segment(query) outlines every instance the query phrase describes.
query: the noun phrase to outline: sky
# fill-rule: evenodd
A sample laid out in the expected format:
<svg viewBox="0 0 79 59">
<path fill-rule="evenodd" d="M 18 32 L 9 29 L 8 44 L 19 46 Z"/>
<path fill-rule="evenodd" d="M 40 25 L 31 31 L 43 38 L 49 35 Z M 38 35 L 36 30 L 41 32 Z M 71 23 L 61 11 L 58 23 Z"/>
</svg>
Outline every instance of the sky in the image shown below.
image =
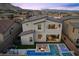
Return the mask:
<svg viewBox="0 0 79 59">
<path fill-rule="evenodd" d="M 65 10 L 79 10 L 79 3 L 12 3 L 12 5 L 17 6 L 23 9 L 30 9 L 35 10 L 48 9 L 52 9 Z"/>
</svg>

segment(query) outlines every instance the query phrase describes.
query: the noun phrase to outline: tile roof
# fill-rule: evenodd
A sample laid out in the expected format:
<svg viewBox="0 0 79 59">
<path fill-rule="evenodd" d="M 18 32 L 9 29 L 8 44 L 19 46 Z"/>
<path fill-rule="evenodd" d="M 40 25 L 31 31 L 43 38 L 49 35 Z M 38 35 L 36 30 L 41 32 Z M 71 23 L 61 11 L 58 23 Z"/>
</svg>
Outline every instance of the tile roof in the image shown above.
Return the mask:
<svg viewBox="0 0 79 59">
<path fill-rule="evenodd" d="M 61 23 L 63 22 L 63 19 L 61 18 L 57 18 L 51 17 L 47 17 L 47 21 L 48 20 Z"/>
<path fill-rule="evenodd" d="M 64 21 L 69 20 L 79 19 L 79 16 L 67 16 L 69 17 L 64 17 L 62 18 Z"/>
<path fill-rule="evenodd" d="M 43 19 L 41 18 L 46 18 L 46 20 L 49 20 L 58 22 L 62 22 L 63 21 L 61 17 L 60 19 L 58 18 L 50 17 L 46 15 L 38 15 L 40 16 L 35 16 L 31 17 L 27 20 L 23 21 L 22 23 L 33 21 Z"/>
<path fill-rule="evenodd" d="M 27 30 L 29 31 L 25 31 L 19 34 L 21 35 L 18 36 L 21 36 L 33 33 L 36 31 L 32 30 Z"/>
<path fill-rule="evenodd" d="M 23 23 L 33 21 L 38 20 L 44 18 L 48 17 L 46 16 L 48 15 L 40 15 L 38 16 L 33 16 L 29 18 L 27 18 L 29 19 L 22 22 Z"/>
<path fill-rule="evenodd" d="M 0 20 L 0 33 L 5 33 L 9 28 L 11 26 L 14 24 L 14 21 L 10 20 Z"/>
<path fill-rule="evenodd" d="M 79 30 L 79 22 L 75 22 L 77 23 L 70 23 L 74 28 L 78 28 Z"/>
</svg>

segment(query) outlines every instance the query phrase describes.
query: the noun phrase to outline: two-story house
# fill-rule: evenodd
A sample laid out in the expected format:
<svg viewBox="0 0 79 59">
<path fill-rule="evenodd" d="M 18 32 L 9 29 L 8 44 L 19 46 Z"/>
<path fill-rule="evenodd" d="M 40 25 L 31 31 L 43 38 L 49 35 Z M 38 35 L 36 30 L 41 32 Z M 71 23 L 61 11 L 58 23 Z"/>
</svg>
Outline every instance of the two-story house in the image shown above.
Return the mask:
<svg viewBox="0 0 79 59">
<path fill-rule="evenodd" d="M 36 42 L 61 42 L 61 38 L 62 28 L 62 20 L 58 18 L 50 17 L 49 17 L 46 15 L 38 15 L 40 16 L 35 16 L 31 17 L 27 20 L 22 22 L 22 27 L 23 31 L 20 35 L 21 37 L 21 41 L 22 45 L 33 45 L 35 41 Z"/>
<path fill-rule="evenodd" d="M 72 17 L 74 18 L 69 18 L 64 20 L 63 29 L 63 31 L 70 39 L 75 45 L 79 46 L 79 17 Z"/>
</svg>

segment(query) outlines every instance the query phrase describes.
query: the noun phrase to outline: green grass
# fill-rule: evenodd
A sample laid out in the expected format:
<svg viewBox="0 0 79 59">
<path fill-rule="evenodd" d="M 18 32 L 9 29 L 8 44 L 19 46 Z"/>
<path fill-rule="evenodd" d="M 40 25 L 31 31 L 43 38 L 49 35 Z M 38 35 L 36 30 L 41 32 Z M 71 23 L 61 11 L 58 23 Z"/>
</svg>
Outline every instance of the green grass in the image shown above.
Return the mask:
<svg viewBox="0 0 79 59">
<path fill-rule="evenodd" d="M 16 49 L 35 49 L 36 47 L 36 45 L 16 45 Z"/>
</svg>

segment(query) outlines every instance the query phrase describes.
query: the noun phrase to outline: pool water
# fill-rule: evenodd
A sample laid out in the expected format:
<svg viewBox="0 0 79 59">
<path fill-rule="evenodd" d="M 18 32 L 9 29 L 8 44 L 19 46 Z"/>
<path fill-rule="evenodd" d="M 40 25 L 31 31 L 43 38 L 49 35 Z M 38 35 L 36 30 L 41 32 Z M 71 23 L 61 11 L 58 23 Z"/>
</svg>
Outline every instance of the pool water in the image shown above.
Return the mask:
<svg viewBox="0 0 79 59">
<path fill-rule="evenodd" d="M 59 51 L 57 49 L 56 45 L 49 45 L 50 51 L 51 52 L 35 52 L 35 50 L 28 50 L 26 54 L 29 56 L 53 56 L 51 55 L 55 56 L 57 55 L 58 56 L 59 55 Z"/>
<path fill-rule="evenodd" d="M 66 52 L 70 50 L 63 44 L 59 44 L 59 45 L 61 52 Z"/>
<path fill-rule="evenodd" d="M 57 56 L 61 55 L 59 53 L 59 51 L 56 45 L 49 45 L 50 49 L 52 55 L 54 56 L 58 55 Z"/>
<path fill-rule="evenodd" d="M 63 56 L 71 56 L 73 55 L 69 52 L 65 52 L 67 53 L 62 53 Z"/>
<path fill-rule="evenodd" d="M 35 52 L 35 50 L 28 50 L 27 53 L 28 56 L 46 56 L 50 55 L 50 52 Z"/>
<path fill-rule="evenodd" d="M 59 45 L 60 48 L 60 50 L 58 49 L 58 46 L 56 44 L 49 44 L 50 52 L 38 52 L 34 50 L 31 50 L 30 49 L 26 51 L 25 55 L 27 55 L 27 56 L 60 56 L 60 55 L 63 55 L 63 56 L 72 56 L 72 53 L 71 52 L 70 53 L 66 46 L 64 44 Z M 60 50 L 62 50 L 60 51 Z M 62 51 L 62 52 L 61 52 Z M 61 53 L 61 54 L 60 54 Z"/>
</svg>

